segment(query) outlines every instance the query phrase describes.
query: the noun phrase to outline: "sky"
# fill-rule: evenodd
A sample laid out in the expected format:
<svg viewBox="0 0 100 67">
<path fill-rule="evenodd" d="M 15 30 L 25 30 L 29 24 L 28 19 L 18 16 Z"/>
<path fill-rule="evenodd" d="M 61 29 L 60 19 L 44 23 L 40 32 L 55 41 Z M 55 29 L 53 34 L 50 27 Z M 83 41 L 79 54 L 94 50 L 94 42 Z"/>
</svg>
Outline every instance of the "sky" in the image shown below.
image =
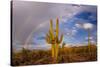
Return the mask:
<svg viewBox="0 0 100 67">
<path fill-rule="evenodd" d="M 46 43 L 45 38 L 47 31 L 48 33 L 50 19 L 54 20 L 53 21 L 54 27 L 55 29 L 55 24 L 57 16 L 59 19 L 60 35 L 62 34 L 64 35 L 63 42 L 67 43 L 66 44 L 66 46 L 74 46 L 83 45 L 87 45 L 88 35 L 87 29 L 90 29 L 90 33 L 91 35 L 90 37 L 91 43 L 96 43 L 97 38 L 97 7 L 94 5 L 88 5 L 70 4 L 52 3 L 39 2 L 17 1 L 13 1 L 13 7 L 12 5 L 13 11 L 12 19 L 13 21 L 13 39 L 13 47 L 14 49 L 18 49 L 24 47 L 30 48 L 33 49 L 46 49 L 50 48 L 51 45 Z"/>
</svg>

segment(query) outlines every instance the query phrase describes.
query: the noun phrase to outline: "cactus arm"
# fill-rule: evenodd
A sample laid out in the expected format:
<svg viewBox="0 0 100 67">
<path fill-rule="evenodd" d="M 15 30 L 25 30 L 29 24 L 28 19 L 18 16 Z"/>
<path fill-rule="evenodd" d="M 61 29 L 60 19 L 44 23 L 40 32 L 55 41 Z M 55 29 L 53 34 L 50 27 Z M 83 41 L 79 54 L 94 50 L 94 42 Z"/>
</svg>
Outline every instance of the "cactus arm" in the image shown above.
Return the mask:
<svg viewBox="0 0 100 67">
<path fill-rule="evenodd" d="M 53 23 L 51 19 L 50 22 L 50 27 L 48 33 L 47 35 L 46 33 L 46 38 L 45 38 L 47 43 L 51 44 L 51 50 L 52 56 L 55 62 L 56 61 L 57 61 L 59 49 L 59 45 L 62 41 L 63 39 L 63 35 L 60 36 L 60 40 L 59 37 L 59 21 L 57 17 L 56 22 L 56 30 L 54 31 L 53 27 Z"/>
<path fill-rule="evenodd" d="M 64 48 L 66 44 L 64 42 L 62 45 L 62 49 L 64 52 Z"/>
<path fill-rule="evenodd" d="M 54 38 L 53 27 L 53 23 L 51 19 L 50 22 L 50 30 L 49 31 L 52 38 L 53 40 Z"/>
<path fill-rule="evenodd" d="M 57 17 L 56 22 L 56 37 L 58 37 L 59 33 L 59 21 Z"/>
<path fill-rule="evenodd" d="M 62 42 L 63 38 L 63 33 L 60 37 L 59 44 Z"/>
<path fill-rule="evenodd" d="M 50 44 L 50 36 L 47 34 L 46 33 L 46 38 L 45 39 L 48 44 Z"/>
</svg>

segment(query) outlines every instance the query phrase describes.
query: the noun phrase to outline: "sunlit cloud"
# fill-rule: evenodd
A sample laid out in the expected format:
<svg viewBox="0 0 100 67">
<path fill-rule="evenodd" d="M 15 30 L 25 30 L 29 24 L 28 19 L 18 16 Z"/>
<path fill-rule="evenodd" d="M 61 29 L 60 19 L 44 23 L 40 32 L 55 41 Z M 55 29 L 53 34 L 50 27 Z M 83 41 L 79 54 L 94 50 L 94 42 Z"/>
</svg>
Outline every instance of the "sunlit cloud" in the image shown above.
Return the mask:
<svg viewBox="0 0 100 67">
<path fill-rule="evenodd" d="M 86 23 L 77 23 L 74 25 L 78 28 L 82 28 L 87 30 L 88 29 L 93 29 L 94 25 L 92 23 L 88 23 L 84 22 Z"/>
<path fill-rule="evenodd" d="M 93 24 L 89 23 L 84 23 L 83 26 L 84 29 L 92 29 L 93 28 Z"/>
</svg>

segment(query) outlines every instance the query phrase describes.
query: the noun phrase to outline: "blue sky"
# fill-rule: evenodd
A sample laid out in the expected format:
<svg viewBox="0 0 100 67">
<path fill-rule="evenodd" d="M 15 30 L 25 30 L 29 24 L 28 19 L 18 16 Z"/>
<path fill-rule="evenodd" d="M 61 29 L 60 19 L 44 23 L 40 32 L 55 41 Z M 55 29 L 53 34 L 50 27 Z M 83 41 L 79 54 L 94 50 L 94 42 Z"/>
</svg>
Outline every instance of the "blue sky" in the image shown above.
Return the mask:
<svg viewBox="0 0 100 67">
<path fill-rule="evenodd" d="M 80 5 L 66 4 L 50 3 L 36 2 L 14 1 L 13 4 L 13 47 L 18 49 L 18 48 L 27 46 L 31 48 L 38 49 L 50 48 L 51 45 L 48 45 L 45 40 L 45 36 L 48 31 L 49 27 L 49 22 L 51 18 L 53 21 L 54 27 L 55 29 L 55 21 L 58 16 L 59 19 L 60 35 L 63 34 L 64 36 L 63 42 L 65 42 L 67 46 L 75 45 L 73 46 L 82 45 L 86 45 L 87 43 L 87 29 L 85 28 L 89 27 L 91 35 L 90 40 L 91 38 L 91 43 L 96 43 L 97 29 L 97 7 L 94 5 Z M 89 24 L 90 26 L 87 25 Z"/>
<path fill-rule="evenodd" d="M 91 39 L 93 43 L 96 43 L 96 33 L 97 33 L 96 29 L 97 23 L 97 18 L 96 20 L 97 16 L 95 15 L 98 15 L 94 12 L 91 12 L 84 11 L 80 12 L 76 14 L 71 18 L 64 22 L 59 22 L 60 24 L 60 31 L 62 32 L 59 32 L 64 34 L 64 37 L 63 42 L 65 42 L 65 43 L 70 45 L 70 44 L 75 46 L 75 45 L 79 44 L 77 45 L 81 44 L 79 45 L 86 44 L 87 44 L 87 40 L 88 34 L 87 30 L 86 30 L 83 28 L 79 28 L 76 26 L 74 25 L 77 24 L 79 22 L 83 24 L 86 23 L 90 23 L 94 26 L 93 27 L 90 32 L 91 34 Z M 35 35 L 35 37 L 33 37 L 33 41 L 37 44 L 41 44 L 41 45 L 46 43 L 45 40 L 45 36 L 47 31 L 43 31 L 40 33 Z"/>
</svg>

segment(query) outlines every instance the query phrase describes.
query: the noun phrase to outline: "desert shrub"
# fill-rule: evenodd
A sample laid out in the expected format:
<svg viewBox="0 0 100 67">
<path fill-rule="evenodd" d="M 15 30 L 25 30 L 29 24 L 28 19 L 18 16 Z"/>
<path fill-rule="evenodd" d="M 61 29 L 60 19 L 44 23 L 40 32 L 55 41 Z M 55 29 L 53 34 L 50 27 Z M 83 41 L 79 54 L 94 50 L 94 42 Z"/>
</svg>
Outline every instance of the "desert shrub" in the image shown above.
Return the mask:
<svg viewBox="0 0 100 67">
<path fill-rule="evenodd" d="M 40 64 L 51 64 L 53 60 L 52 59 L 51 54 L 51 50 L 31 50 L 23 49 L 18 52 L 13 52 L 12 57 L 12 65 L 32 65 L 35 64 L 33 65 Z M 92 54 L 89 54 L 87 46 L 72 47 L 64 47 L 64 52 L 62 52 L 61 48 L 58 49 L 61 51 L 59 51 L 57 63 L 67 63 L 72 62 L 87 61 L 93 61 L 97 60 L 97 47 L 95 45 L 91 45 L 91 49 L 90 53 Z"/>
</svg>

